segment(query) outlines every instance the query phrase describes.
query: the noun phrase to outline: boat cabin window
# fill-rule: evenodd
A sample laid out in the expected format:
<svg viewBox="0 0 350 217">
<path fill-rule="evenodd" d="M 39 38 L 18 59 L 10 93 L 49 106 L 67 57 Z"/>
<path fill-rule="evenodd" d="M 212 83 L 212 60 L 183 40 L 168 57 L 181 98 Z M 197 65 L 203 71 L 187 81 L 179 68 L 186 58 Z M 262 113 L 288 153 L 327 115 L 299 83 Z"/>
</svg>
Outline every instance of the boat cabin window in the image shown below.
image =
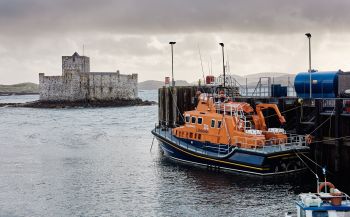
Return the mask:
<svg viewBox="0 0 350 217">
<path fill-rule="evenodd" d="M 212 119 L 211 122 L 211 127 L 214 128 L 215 126 L 215 119 Z"/>
<path fill-rule="evenodd" d="M 200 124 L 202 124 L 203 119 L 201 118 L 203 117 L 198 117 L 197 123 Z"/>
<path fill-rule="evenodd" d="M 196 117 L 193 116 L 191 119 L 192 124 L 195 124 L 196 122 Z"/>
<path fill-rule="evenodd" d="M 221 125 L 222 121 L 218 121 L 217 128 L 221 128 Z"/>
<path fill-rule="evenodd" d="M 188 115 L 186 115 L 185 119 L 186 123 L 189 123 L 190 121 L 190 116 Z"/>
</svg>

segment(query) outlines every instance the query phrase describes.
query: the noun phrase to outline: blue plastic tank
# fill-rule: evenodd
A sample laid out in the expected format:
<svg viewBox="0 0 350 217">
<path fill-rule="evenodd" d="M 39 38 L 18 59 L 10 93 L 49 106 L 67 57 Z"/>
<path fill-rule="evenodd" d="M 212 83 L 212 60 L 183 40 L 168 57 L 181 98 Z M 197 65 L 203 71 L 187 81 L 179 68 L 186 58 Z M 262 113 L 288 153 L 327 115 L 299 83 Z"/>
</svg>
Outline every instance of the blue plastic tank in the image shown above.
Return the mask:
<svg viewBox="0 0 350 217">
<path fill-rule="evenodd" d="M 311 72 L 312 88 L 312 98 L 333 98 L 337 97 L 338 89 L 338 71 L 325 71 L 321 72 Z M 305 99 L 310 98 L 310 86 L 309 88 L 310 82 L 310 77 L 309 79 L 310 73 L 308 72 L 301 72 L 296 75 L 294 83 L 295 90 L 298 97 Z"/>
</svg>

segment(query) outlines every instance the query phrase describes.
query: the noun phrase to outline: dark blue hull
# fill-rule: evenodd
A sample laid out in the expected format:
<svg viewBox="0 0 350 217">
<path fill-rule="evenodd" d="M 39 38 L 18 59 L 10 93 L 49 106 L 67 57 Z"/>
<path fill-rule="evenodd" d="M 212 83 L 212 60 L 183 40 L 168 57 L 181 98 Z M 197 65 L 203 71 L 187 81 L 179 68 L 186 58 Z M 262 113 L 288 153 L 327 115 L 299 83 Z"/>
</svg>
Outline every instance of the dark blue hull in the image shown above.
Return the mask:
<svg viewBox="0 0 350 217">
<path fill-rule="evenodd" d="M 258 175 L 274 175 L 297 172 L 305 169 L 305 168 L 300 159 L 300 157 L 309 153 L 309 147 L 287 150 L 280 150 L 264 152 L 260 151 L 243 149 L 230 146 L 229 148 L 218 148 L 218 145 L 205 144 L 194 141 L 186 140 L 182 140 L 171 135 L 171 131 L 168 129 L 156 129 L 151 132 L 157 139 L 166 157 L 178 161 L 203 167 L 246 173 Z"/>
</svg>

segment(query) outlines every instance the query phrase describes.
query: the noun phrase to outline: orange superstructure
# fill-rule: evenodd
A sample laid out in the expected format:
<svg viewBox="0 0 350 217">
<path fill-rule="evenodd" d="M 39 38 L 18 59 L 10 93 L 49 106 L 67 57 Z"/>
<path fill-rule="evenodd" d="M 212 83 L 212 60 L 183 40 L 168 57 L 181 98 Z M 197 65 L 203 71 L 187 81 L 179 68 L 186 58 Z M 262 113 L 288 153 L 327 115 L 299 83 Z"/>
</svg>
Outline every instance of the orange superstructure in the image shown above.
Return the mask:
<svg viewBox="0 0 350 217">
<path fill-rule="evenodd" d="M 184 112 L 185 125 L 173 129 L 173 134 L 179 138 L 203 142 L 204 143 L 231 145 L 244 148 L 256 148 L 271 144 L 275 145 L 286 142 L 287 136 L 284 130 L 280 128 L 272 128 L 268 129 L 265 122 L 265 118 L 262 111 L 265 109 L 274 109 L 282 125 L 286 121 L 275 104 L 257 104 L 255 113 L 254 109 L 247 103 L 241 102 L 233 102 L 220 93 L 220 95 L 200 94 L 198 104 L 195 110 Z"/>
</svg>

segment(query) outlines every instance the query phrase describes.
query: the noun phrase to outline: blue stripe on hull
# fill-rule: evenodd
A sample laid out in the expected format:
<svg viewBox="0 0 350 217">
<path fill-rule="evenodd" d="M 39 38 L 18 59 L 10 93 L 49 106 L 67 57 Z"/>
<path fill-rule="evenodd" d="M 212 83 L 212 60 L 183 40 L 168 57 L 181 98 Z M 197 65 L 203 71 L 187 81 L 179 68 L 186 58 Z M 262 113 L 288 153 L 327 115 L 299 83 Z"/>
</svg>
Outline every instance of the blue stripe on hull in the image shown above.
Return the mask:
<svg viewBox="0 0 350 217">
<path fill-rule="evenodd" d="M 275 159 L 269 162 L 269 165 L 264 165 L 263 162 L 266 162 L 266 158 L 262 161 L 257 164 L 247 164 L 246 162 L 238 161 L 233 161 L 234 156 L 238 154 L 246 154 L 244 153 L 236 153 L 230 157 L 226 159 L 217 159 L 191 152 L 191 151 L 182 148 L 165 139 L 166 138 L 157 137 L 158 141 L 160 142 L 160 146 L 164 152 L 165 155 L 170 158 L 176 160 L 191 164 L 195 164 L 200 166 L 209 167 L 214 167 L 220 169 L 253 174 L 260 175 L 276 175 L 280 174 L 291 173 L 303 170 L 306 168 L 301 168 L 286 171 L 278 172 L 274 172 L 274 169 L 279 159 Z M 254 158 L 255 156 L 251 154 L 250 158 Z"/>
<path fill-rule="evenodd" d="M 226 162 L 222 160 L 219 160 L 224 162 L 220 162 L 214 160 L 216 159 L 206 159 L 206 157 L 205 156 L 201 156 L 193 153 L 190 153 L 186 150 L 181 151 L 179 148 L 175 148 L 174 145 L 170 145 L 169 143 L 161 141 L 160 145 L 166 156 L 170 156 L 174 159 L 182 160 L 188 162 L 198 163 L 204 165 L 212 166 L 222 168 L 226 167 L 227 168 L 240 170 L 243 168 L 249 172 L 266 171 L 266 172 L 270 169 L 266 168 L 257 167 L 254 165 L 246 165 L 242 164 L 242 166 L 237 166 L 231 165 L 229 161 Z M 256 168 L 258 169 L 253 169 L 254 166 Z M 238 162 L 234 164 L 239 164 Z"/>
</svg>

